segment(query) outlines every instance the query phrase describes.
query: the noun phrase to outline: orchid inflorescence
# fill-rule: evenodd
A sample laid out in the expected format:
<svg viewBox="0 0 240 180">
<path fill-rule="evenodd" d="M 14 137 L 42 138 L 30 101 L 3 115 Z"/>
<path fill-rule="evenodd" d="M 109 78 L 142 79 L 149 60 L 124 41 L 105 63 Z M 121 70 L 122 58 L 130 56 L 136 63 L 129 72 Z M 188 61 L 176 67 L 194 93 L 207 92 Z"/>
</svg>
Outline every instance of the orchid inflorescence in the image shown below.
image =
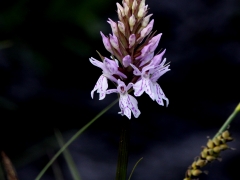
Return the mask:
<svg viewBox="0 0 240 180">
<path fill-rule="evenodd" d="M 125 115 L 131 120 L 131 111 L 136 119 L 140 114 L 137 100 L 127 92 L 133 87 L 135 97 L 141 96 L 145 92 L 149 95 L 152 100 L 163 106 L 164 104 L 163 100 L 166 100 L 166 106 L 168 106 L 169 101 L 162 90 L 157 81 L 162 75 L 169 71 L 169 64 L 165 64 L 167 58 L 161 59 L 165 53 L 165 49 L 155 54 L 154 52 L 157 47 L 161 37 L 161 33 L 156 35 L 152 32 L 154 20 L 149 21 L 152 14 L 147 15 L 148 11 L 148 5 L 145 5 L 145 0 L 123 0 L 121 5 L 117 2 L 117 12 L 119 21 L 115 22 L 109 18 L 107 22 L 111 25 L 112 33 L 107 37 L 101 31 L 100 33 L 102 37 L 103 43 L 107 51 L 111 52 L 111 59 L 103 56 L 99 53 L 102 63 L 91 56 L 90 62 L 94 65 L 102 69 L 102 74 L 99 78 L 94 88 L 91 92 L 91 98 L 96 90 L 99 95 L 99 101 L 105 98 L 106 94 L 117 93 L 120 95 L 119 104 L 121 110 L 118 114 Z M 112 81 L 117 87 L 116 89 L 108 89 L 108 80 Z"/>
</svg>

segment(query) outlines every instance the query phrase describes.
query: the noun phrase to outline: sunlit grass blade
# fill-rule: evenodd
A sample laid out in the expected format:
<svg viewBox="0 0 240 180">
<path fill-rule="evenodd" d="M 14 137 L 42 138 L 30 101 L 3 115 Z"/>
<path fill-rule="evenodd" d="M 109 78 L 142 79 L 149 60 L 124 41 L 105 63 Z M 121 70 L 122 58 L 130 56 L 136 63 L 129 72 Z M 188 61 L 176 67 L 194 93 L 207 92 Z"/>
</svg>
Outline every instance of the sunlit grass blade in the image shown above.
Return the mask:
<svg viewBox="0 0 240 180">
<path fill-rule="evenodd" d="M 70 153 L 66 147 L 65 151 L 63 151 L 63 154 L 66 161 L 69 169 L 72 176 L 73 180 L 81 180 L 81 179 L 76 166 Z M 55 134 L 55 135 L 60 146 L 61 148 L 64 144 L 64 142 L 61 132 L 57 129 L 54 130 Z"/>
<path fill-rule="evenodd" d="M 128 179 L 129 180 L 130 180 L 135 169 L 139 163 L 143 158 L 144 157 L 141 158 L 136 162 L 134 166 Z"/>
<path fill-rule="evenodd" d="M 98 114 L 89 122 L 83 127 L 72 136 L 73 137 L 69 139 L 71 140 L 68 140 L 66 144 L 64 144 L 64 145 L 53 157 L 42 170 L 35 179 L 35 180 L 39 180 L 43 175 L 46 171 L 57 158 L 68 146 L 82 134 L 85 130 L 101 116 L 106 112 L 114 105 L 118 102 L 118 99 L 117 99 L 109 105 Z"/>
</svg>

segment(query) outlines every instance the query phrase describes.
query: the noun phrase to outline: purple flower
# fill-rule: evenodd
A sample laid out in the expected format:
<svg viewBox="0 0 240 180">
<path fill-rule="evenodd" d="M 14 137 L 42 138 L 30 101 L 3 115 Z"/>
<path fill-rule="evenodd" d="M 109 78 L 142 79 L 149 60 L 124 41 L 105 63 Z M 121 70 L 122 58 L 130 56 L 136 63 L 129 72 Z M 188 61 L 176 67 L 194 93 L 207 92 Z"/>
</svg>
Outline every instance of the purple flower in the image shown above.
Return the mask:
<svg viewBox="0 0 240 180">
<path fill-rule="evenodd" d="M 170 70 L 168 65 L 165 64 L 166 60 L 162 58 L 165 53 L 165 49 L 160 53 L 154 53 L 158 45 L 162 35 L 161 33 L 156 35 L 153 31 L 154 19 L 150 20 L 151 14 L 147 15 L 149 10 L 148 5 L 145 4 L 145 0 L 123 0 L 121 5 L 117 2 L 117 10 L 118 20 L 116 22 L 109 18 L 107 22 L 110 24 L 112 32 L 109 36 L 105 36 L 101 31 L 102 41 L 107 51 L 111 53 L 111 60 L 98 53 L 103 61 L 103 63 L 93 58 L 90 58 L 90 62 L 94 65 L 102 69 L 102 74 L 91 92 L 92 99 L 95 91 L 99 94 L 99 99 L 101 100 L 105 98 L 106 94 L 117 93 L 120 95 L 119 104 L 121 110 L 120 115 L 126 115 L 130 120 L 132 112 L 136 119 L 140 114 L 137 101 L 134 97 L 128 94 L 128 90 L 133 89 L 136 97 L 140 96 L 145 92 L 149 95 L 152 100 L 157 102 L 160 105 L 164 105 L 164 99 L 167 107 L 169 103 L 168 99 L 165 95 L 157 81 L 165 73 Z M 112 81 L 118 88 L 108 90 L 108 80 Z"/>
<path fill-rule="evenodd" d="M 103 62 L 101 62 L 91 57 L 90 59 L 89 59 L 92 64 L 102 69 L 103 70 L 102 73 L 103 73 L 99 78 L 94 88 L 91 92 L 91 97 L 93 98 L 94 91 L 98 90 L 97 91 L 98 94 L 99 92 L 99 100 L 101 100 L 105 98 L 106 91 L 107 87 L 108 89 L 107 78 L 111 80 L 116 83 L 118 82 L 116 78 L 112 75 L 116 75 L 122 78 L 127 78 L 127 76 L 118 70 L 119 65 L 117 60 L 111 60 L 107 58 L 104 58 Z"/>
<path fill-rule="evenodd" d="M 95 86 L 94 87 L 94 88 L 91 92 L 91 97 L 93 98 L 94 93 L 97 89 L 97 93 L 99 93 L 99 100 L 100 100 L 104 99 L 106 95 L 106 91 L 108 87 L 107 78 L 103 75 L 101 75 L 98 80 Z"/>
<path fill-rule="evenodd" d="M 169 102 L 168 99 L 163 92 L 157 81 L 160 77 L 168 71 L 170 70 L 168 64 L 168 66 L 164 66 L 166 59 L 164 59 L 161 63 L 161 61 L 163 54 L 162 52 L 161 54 L 157 55 L 152 59 L 151 63 L 143 67 L 141 72 L 135 65 L 131 64 L 130 64 L 134 70 L 133 74 L 137 76 L 141 76 L 139 80 L 133 85 L 134 93 L 135 96 L 140 96 L 145 92 L 148 94 L 153 101 L 156 100 L 159 105 L 164 105 L 163 100 L 163 99 L 167 101 L 166 105 L 167 107 Z"/>
<path fill-rule="evenodd" d="M 129 95 L 127 91 L 132 87 L 132 84 L 130 82 L 127 87 L 124 82 L 119 79 L 118 80 L 118 84 L 117 89 L 110 89 L 105 92 L 108 94 L 114 93 L 118 93 L 120 94 L 119 105 L 121 110 L 118 114 L 125 115 L 130 119 L 131 119 L 131 111 L 136 119 L 137 118 L 140 114 L 141 113 L 138 108 L 138 103 L 136 99 L 133 96 Z"/>
</svg>

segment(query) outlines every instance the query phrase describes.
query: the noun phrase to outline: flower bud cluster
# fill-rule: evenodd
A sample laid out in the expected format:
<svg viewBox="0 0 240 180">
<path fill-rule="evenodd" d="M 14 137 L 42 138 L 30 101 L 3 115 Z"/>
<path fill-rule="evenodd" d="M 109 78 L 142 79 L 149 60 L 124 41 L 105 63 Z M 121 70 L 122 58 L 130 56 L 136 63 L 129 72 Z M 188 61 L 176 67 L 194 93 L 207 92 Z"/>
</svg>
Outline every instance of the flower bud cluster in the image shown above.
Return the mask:
<svg viewBox="0 0 240 180">
<path fill-rule="evenodd" d="M 112 33 L 107 36 L 100 32 L 105 47 L 108 52 L 111 53 L 110 59 L 103 56 L 99 53 L 100 57 L 103 62 L 101 62 L 93 58 L 90 58 L 90 62 L 94 65 L 102 69 L 102 73 L 91 93 L 92 98 L 95 91 L 99 94 L 99 99 L 101 100 L 105 98 L 106 94 L 117 93 L 120 95 L 119 105 L 121 110 L 120 115 L 126 115 L 130 120 L 131 116 L 131 111 L 136 119 L 140 114 L 137 101 L 134 97 L 128 94 L 129 89 L 134 89 L 134 96 L 140 96 L 145 92 L 149 95 L 152 100 L 163 106 L 165 99 L 167 107 L 169 102 L 168 99 L 163 92 L 157 81 L 163 74 L 170 70 L 168 64 L 165 64 L 166 60 L 162 58 L 165 53 L 165 49 L 155 54 L 154 52 L 158 45 L 162 35 L 161 33 L 156 35 L 152 32 L 154 20 L 149 21 L 152 14 L 147 15 L 148 11 L 148 5 L 145 4 L 145 0 L 123 0 L 121 5 L 117 2 L 117 12 L 119 21 L 115 22 L 109 18 L 107 22 L 111 25 Z M 108 90 L 108 80 L 112 81 L 118 88 Z"/>
<path fill-rule="evenodd" d="M 190 167 L 188 169 L 186 172 L 186 174 L 184 180 L 192 180 L 192 179 L 197 177 L 201 174 L 203 173 L 207 174 L 207 171 L 202 171 L 201 168 L 217 159 L 220 160 L 221 160 L 220 155 L 221 152 L 227 149 L 233 149 L 228 147 L 227 142 L 232 141 L 233 139 L 230 135 L 229 131 L 227 130 L 225 131 L 213 139 L 209 139 L 207 143 L 207 146 L 203 148 L 202 152 L 201 152 L 199 157 L 197 157 Z"/>
</svg>

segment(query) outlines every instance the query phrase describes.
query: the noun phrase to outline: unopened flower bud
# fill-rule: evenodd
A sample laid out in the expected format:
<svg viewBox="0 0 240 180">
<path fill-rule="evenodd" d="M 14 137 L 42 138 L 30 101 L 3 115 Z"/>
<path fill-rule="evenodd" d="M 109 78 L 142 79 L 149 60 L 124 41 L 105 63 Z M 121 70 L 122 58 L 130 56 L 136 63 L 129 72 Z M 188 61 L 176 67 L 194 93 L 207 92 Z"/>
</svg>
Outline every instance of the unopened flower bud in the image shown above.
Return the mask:
<svg viewBox="0 0 240 180">
<path fill-rule="evenodd" d="M 154 56 L 154 57 L 151 62 L 151 63 L 155 65 L 159 65 L 162 60 L 163 55 L 165 54 L 166 50 L 164 50 L 159 54 Z"/>
<path fill-rule="evenodd" d="M 137 59 L 137 60 L 142 58 L 149 52 L 150 44 L 149 44 L 145 46 L 144 46 L 141 51 L 141 55 L 135 58 Z"/>
<path fill-rule="evenodd" d="M 146 12 L 142 9 L 139 10 L 137 15 L 139 19 L 143 17 L 144 16 L 144 12 Z"/>
<path fill-rule="evenodd" d="M 135 34 L 131 34 L 129 37 L 129 48 L 130 48 L 134 45 L 136 41 L 136 37 Z"/>
<path fill-rule="evenodd" d="M 128 67 L 130 65 L 131 61 L 131 57 L 132 56 L 129 55 L 125 56 L 122 60 L 122 62 L 124 67 Z"/>
<path fill-rule="evenodd" d="M 125 15 L 127 16 L 129 13 L 129 8 L 127 4 L 123 2 L 123 6 Z"/>
<path fill-rule="evenodd" d="M 123 7 L 118 3 L 116 3 L 118 10 L 118 14 L 120 17 L 124 17 L 125 15 Z M 120 18 L 120 20 L 121 20 L 121 19 Z"/>
<path fill-rule="evenodd" d="M 146 7 L 145 6 L 145 0 L 141 0 L 139 7 L 139 9 Z"/>
<path fill-rule="evenodd" d="M 118 28 L 116 22 L 113 21 L 109 18 L 107 22 L 110 24 L 112 31 L 112 33 L 116 36 L 118 36 Z"/>
<path fill-rule="evenodd" d="M 140 18 L 144 17 L 147 12 L 148 5 L 145 6 L 145 1 L 141 1 L 140 6 L 139 4 L 138 18 Z"/>
<path fill-rule="evenodd" d="M 146 27 L 148 25 L 150 18 L 153 14 L 149 14 L 148 16 L 144 17 L 142 22 L 141 25 L 142 27 Z"/>
<path fill-rule="evenodd" d="M 151 20 L 151 22 L 142 30 L 140 34 L 141 34 L 139 38 L 137 39 L 140 40 L 141 40 L 148 35 L 151 31 L 153 27 L 154 21 L 155 20 Z"/>
<path fill-rule="evenodd" d="M 151 52 L 155 51 L 155 49 L 156 49 L 158 45 L 162 34 L 161 33 L 155 36 L 150 39 L 149 44 L 151 44 L 150 49 Z"/>
<path fill-rule="evenodd" d="M 117 37 L 113 34 L 112 36 L 110 33 L 109 37 L 110 35 L 110 42 L 113 47 L 117 50 L 119 51 L 119 46 Z"/>
<path fill-rule="evenodd" d="M 140 65 L 138 66 L 140 67 L 144 65 L 150 61 L 154 56 L 154 52 L 150 52 L 152 53 L 149 53 L 142 58 L 141 61 Z"/>
<path fill-rule="evenodd" d="M 127 5 L 130 6 L 130 4 L 129 0 L 124 0 Z"/>
<path fill-rule="evenodd" d="M 121 32 L 125 35 L 125 27 L 124 23 L 123 23 L 120 21 L 118 21 L 118 27 Z"/>
<path fill-rule="evenodd" d="M 112 54 L 113 54 L 109 39 L 110 38 L 107 38 L 100 30 L 100 33 L 102 37 L 103 43 L 107 51 L 108 51 Z"/>
<path fill-rule="evenodd" d="M 134 24 L 135 26 L 136 20 L 133 14 L 132 15 L 129 19 L 130 30 L 132 31 L 133 29 Z"/>
<path fill-rule="evenodd" d="M 132 6 L 132 12 L 134 13 L 137 9 L 137 4 L 138 6 L 137 0 L 134 0 Z"/>
</svg>

